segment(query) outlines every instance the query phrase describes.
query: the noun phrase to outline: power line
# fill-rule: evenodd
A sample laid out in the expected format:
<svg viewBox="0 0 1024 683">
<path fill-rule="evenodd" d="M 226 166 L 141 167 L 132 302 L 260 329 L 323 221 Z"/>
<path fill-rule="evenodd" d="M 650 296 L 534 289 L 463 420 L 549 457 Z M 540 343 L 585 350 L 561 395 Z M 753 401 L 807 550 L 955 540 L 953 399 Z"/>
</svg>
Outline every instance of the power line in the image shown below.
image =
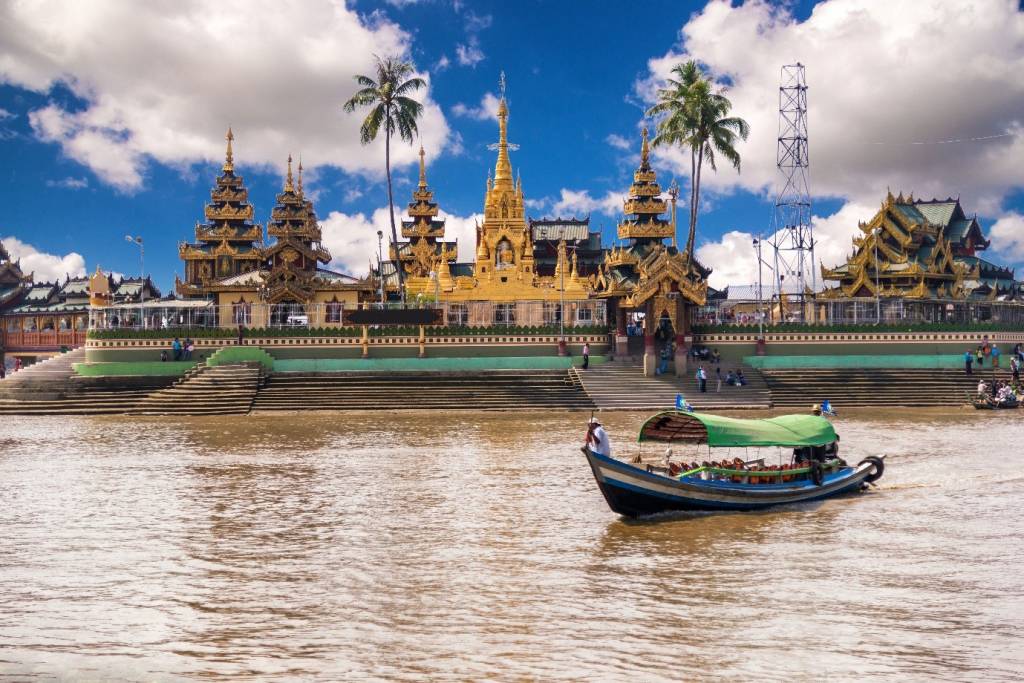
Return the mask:
<svg viewBox="0 0 1024 683">
<path fill-rule="evenodd" d="M 969 142 L 985 141 L 990 140 L 1008 137 L 1015 137 L 1019 134 L 1015 132 L 1008 132 L 999 134 L 975 137 L 928 141 L 887 142 L 872 142 L 866 143 L 872 145 L 930 145 L 951 144 Z"/>
</svg>

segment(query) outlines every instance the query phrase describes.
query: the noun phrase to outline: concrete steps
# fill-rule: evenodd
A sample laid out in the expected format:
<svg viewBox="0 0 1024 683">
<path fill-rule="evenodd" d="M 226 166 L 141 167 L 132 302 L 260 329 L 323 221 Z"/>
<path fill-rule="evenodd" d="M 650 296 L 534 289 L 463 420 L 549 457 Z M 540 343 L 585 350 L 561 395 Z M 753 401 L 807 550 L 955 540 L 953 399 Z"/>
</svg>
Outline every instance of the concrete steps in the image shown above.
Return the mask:
<svg viewBox="0 0 1024 683">
<path fill-rule="evenodd" d="M 771 407 L 772 395 L 759 372 L 746 365 L 739 366 L 748 381 L 748 385 L 739 387 L 722 384 L 721 391 L 717 391 L 713 364 L 702 364 L 709 376 L 706 393 L 700 393 L 698 383 L 694 377 L 698 364 L 692 364 L 692 372 L 688 372 L 686 377 L 676 377 L 670 374 L 648 377 L 644 377 L 642 363 L 638 360 L 626 358 L 594 366 L 586 370 L 575 369 L 581 386 L 600 410 L 666 410 L 674 407 L 676 395 L 680 393 L 698 410 L 763 409 Z M 723 365 L 723 376 L 729 369 Z"/>
<path fill-rule="evenodd" d="M 384 375 L 377 373 L 277 373 L 269 377 L 264 387 L 258 392 L 253 405 L 253 410 L 387 410 L 410 409 L 445 410 L 483 410 L 590 409 L 594 406 L 585 393 L 572 383 L 565 371 L 492 371 L 470 374 L 426 373 L 391 373 Z"/>
<path fill-rule="evenodd" d="M 62 398 L 67 392 L 67 387 L 74 373 L 73 364 L 85 361 L 85 348 L 79 348 L 53 357 L 26 367 L 9 375 L 0 382 L 0 398 L 17 399 L 21 398 L 30 399 Z"/>
<path fill-rule="evenodd" d="M 211 366 L 201 365 L 191 370 L 171 387 L 151 393 L 140 401 L 131 412 L 144 415 L 187 415 L 244 414 L 249 412 L 262 380 L 262 369 L 258 363 Z"/>
<path fill-rule="evenodd" d="M 781 407 L 797 406 L 807 408 L 828 398 L 837 409 L 843 406 L 954 406 L 966 404 L 969 397 L 974 395 L 980 378 L 990 382 L 994 376 L 991 368 L 967 376 L 962 370 L 935 369 L 825 369 L 765 370 L 763 374 L 770 387 L 774 405 Z M 1004 368 L 996 372 L 997 379 L 1010 380 L 1010 372 Z"/>
</svg>

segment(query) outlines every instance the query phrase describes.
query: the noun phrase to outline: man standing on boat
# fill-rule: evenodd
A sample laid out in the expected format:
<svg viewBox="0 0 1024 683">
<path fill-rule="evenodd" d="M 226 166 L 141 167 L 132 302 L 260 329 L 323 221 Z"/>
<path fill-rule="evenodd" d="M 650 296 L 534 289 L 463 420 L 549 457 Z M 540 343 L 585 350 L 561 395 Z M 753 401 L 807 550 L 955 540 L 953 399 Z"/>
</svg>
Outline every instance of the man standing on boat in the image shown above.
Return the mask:
<svg viewBox="0 0 1024 683">
<path fill-rule="evenodd" d="M 609 436 L 599 421 L 597 417 L 591 417 L 586 438 L 586 444 L 594 453 L 608 457 L 611 457 L 611 448 Z"/>
</svg>

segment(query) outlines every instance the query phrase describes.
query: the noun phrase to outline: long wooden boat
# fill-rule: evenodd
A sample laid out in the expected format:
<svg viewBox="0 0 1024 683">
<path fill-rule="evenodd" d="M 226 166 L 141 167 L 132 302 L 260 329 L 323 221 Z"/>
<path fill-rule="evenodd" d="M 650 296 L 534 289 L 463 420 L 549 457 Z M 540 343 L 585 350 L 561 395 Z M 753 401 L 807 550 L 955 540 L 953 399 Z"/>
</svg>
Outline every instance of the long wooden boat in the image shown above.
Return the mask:
<svg viewBox="0 0 1024 683">
<path fill-rule="evenodd" d="M 1020 407 L 1020 403 L 1016 401 L 999 402 L 994 400 L 979 398 L 972 399 L 972 403 L 975 409 L 982 410 L 1018 409 Z"/>
<path fill-rule="evenodd" d="M 831 423 L 826 418 L 810 415 L 789 415 L 757 420 L 737 419 L 698 413 L 667 411 L 649 418 L 640 430 L 638 441 L 672 444 L 701 444 L 711 448 L 756 447 L 794 448 L 794 463 L 769 469 L 760 460 L 726 465 L 706 463 L 677 472 L 669 468 L 641 467 L 596 453 L 587 445 L 583 449 L 601 491 L 613 511 L 630 518 L 678 510 L 750 510 L 817 500 L 860 490 L 881 477 L 884 470 L 884 456 L 866 458 L 853 467 L 836 457 L 838 438 Z"/>
</svg>

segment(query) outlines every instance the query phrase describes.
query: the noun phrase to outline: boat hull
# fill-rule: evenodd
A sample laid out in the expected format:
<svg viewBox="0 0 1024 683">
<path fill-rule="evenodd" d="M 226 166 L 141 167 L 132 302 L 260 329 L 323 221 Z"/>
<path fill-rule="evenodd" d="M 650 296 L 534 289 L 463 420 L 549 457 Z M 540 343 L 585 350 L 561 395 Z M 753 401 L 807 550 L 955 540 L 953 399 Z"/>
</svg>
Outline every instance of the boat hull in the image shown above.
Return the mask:
<svg viewBox="0 0 1024 683">
<path fill-rule="evenodd" d="M 809 481 L 766 485 L 735 484 L 730 482 L 667 478 L 593 452 L 588 448 L 583 448 L 601 492 L 614 512 L 629 517 L 637 517 L 671 511 L 757 510 L 774 506 L 814 501 L 859 490 L 874 470 L 874 464 L 865 463 L 856 467 L 845 467 L 826 475 L 819 486 Z"/>
</svg>

